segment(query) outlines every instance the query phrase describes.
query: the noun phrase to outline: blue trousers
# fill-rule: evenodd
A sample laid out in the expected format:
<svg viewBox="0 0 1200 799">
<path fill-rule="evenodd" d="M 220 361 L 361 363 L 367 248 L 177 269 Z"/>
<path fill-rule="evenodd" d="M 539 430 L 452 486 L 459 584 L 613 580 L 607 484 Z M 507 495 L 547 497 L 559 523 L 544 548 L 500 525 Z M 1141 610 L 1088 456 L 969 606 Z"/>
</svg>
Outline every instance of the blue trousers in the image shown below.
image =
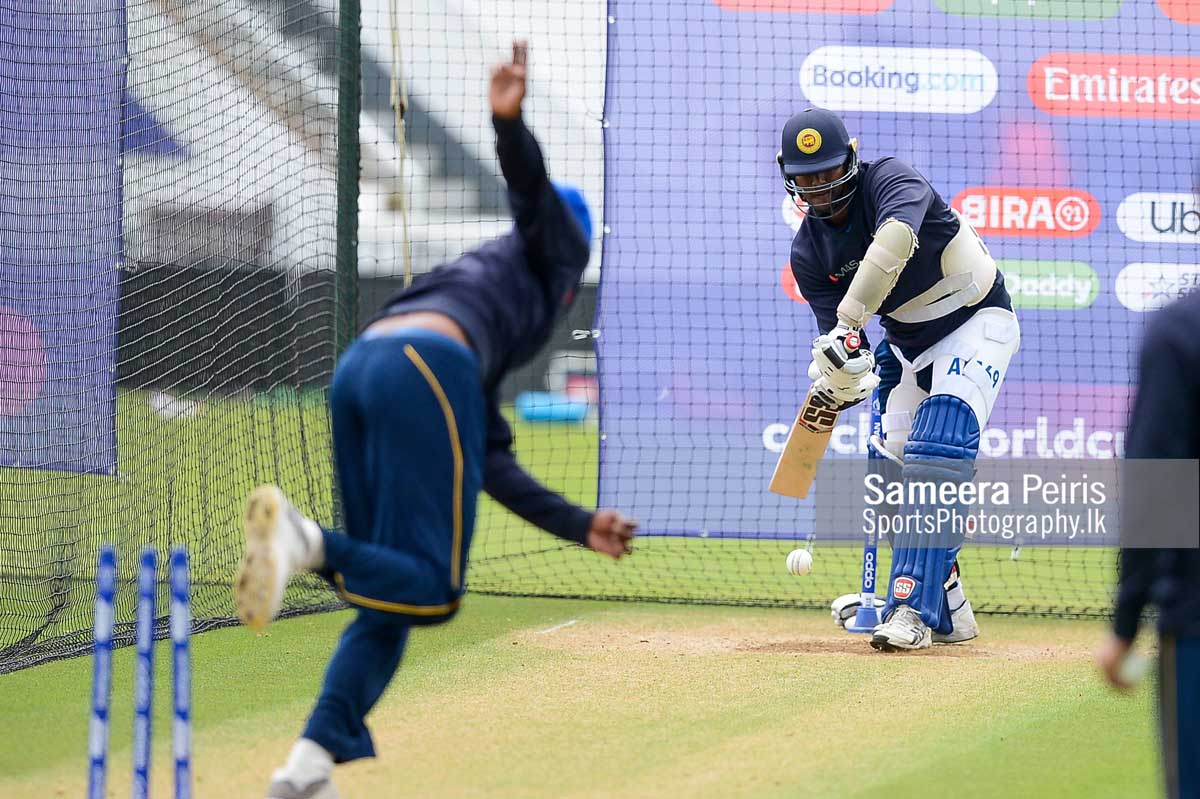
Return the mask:
<svg viewBox="0 0 1200 799">
<path fill-rule="evenodd" d="M 1164 762 L 1164 773 L 1167 799 L 1183 799 L 1200 796 L 1200 636 L 1176 636 L 1163 634 L 1160 639 L 1160 717 Z"/>
<path fill-rule="evenodd" d="M 352 344 L 337 363 L 330 394 L 336 468 L 342 496 L 345 533 L 325 531 L 325 574 L 345 601 L 358 608 L 357 616 L 344 632 L 326 671 L 322 690 L 303 735 L 330 751 L 337 763 L 375 755 L 365 718 L 398 668 L 412 625 L 445 622 L 456 613 L 461 599 L 485 451 L 486 415 L 476 356 L 460 343 L 432 332 L 406 329 L 379 336 L 364 335 Z"/>
</svg>

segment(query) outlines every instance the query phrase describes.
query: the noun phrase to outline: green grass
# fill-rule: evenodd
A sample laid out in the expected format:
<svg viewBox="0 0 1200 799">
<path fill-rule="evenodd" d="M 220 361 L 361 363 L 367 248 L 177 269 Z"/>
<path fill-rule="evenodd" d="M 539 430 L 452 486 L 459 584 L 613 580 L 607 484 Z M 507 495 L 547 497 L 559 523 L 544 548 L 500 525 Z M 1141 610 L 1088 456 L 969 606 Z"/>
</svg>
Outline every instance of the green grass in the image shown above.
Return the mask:
<svg viewBox="0 0 1200 799">
<path fill-rule="evenodd" d="M 333 494 L 329 428 L 323 394 L 284 392 L 205 402 L 196 416 L 168 420 L 153 411 L 142 392 L 123 391 L 117 397 L 118 475 L 106 476 L 0 468 L 0 507 L 4 508 L 4 544 L 0 548 L 0 651 L 41 628 L 37 640 L 21 644 L 25 652 L 44 645 L 84 645 L 90 632 L 95 551 L 102 541 L 116 545 L 123 581 L 133 577 L 138 548 L 151 544 L 163 552 L 171 545 L 186 544 L 192 556 L 196 616 L 230 616 L 232 609 L 227 586 L 241 551 L 239 517 L 245 493 L 262 481 L 278 482 L 322 523 L 332 523 Z M 127 623 L 133 616 L 133 591 L 123 591 L 118 618 Z M 315 602 L 324 596 L 302 587 L 293 592 L 293 603 Z"/>
<path fill-rule="evenodd" d="M 978 642 L 909 656 L 888 656 L 870 651 L 863 639 L 837 632 L 822 613 L 795 610 L 662 605 L 472 596 L 454 623 L 416 631 L 402 669 L 370 720 L 381 758 L 338 769 L 338 783 L 345 796 L 444 797 L 862 797 L 883 795 L 987 799 L 1013 796 L 1134 799 L 1157 795 L 1153 737 L 1149 685 L 1129 696 L 1114 695 L 1101 684 L 1089 659 L 1102 623 L 987 617 Z M 299 729 L 317 690 L 326 660 L 347 612 L 276 622 L 263 637 L 236 628 L 194 638 L 197 797 L 257 796 Z M 13 798 L 82 795 L 90 661 L 76 658 L 0 677 L 0 703 L 13 745 L 0 747 L 0 796 Z M 111 795 L 128 791 L 132 652 L 124 648 L 115 656 Z M 169 795 L 166 648 L 158 649 L 156 795 Z"/>
<path fill-rule="evenodd" d="M 244 495 L 258 482 L 277 481 L 302 510 L 328 525 L 334 522 L 330 432 L 322 393 L 281 392 L 207 401 L 193 418 L 166 419 L 154 412 L 141 392 L 122 392 L 118 398 L 119 476 L 83 476 L 15 469 L 0 470 L 0 507 L 5 508 L 5 545 L 0 548 L 0 651 L 44 625 L 34 642 L 21 643 L 21 651 L 86 646 L 90 629 L 94 550 L 101 540 L 117 543 L 127 580 L 139 546 L 185 543 L 193 554 L 196 616 L 229 617 L 233 612 L 227 587 L 240 552 L 239 516 Z M 641 538 L 636 556 L 619 565 L 596 558 L 529 526 L 483 495 L 479 508 L 468 583 L 475 592 L 768 604 L 818 608 L 839 594 L 858 589 L 860 548 L 817 543 L 814 573 L 800 580 L 785 573 L 784 557 L 799 541 L 760 539 Z M 1010 561 L 1008 547 L 970 547 L 963 556 L 964 580 L 975 606 L 981 610 L 1103 613 L 1108 607 L 1113 574 L 1112 551 L 1084 548 L 1025 548 L 1019 561 Z M 598 438 L 595 426 L 513 422 L 520 460 L 550 486 L 588 507 L 595 503 Z M 327 603 L 331 595 L 311 579 L 291 589 L 288 602 L 294 607 Z M 125 590 L 117 618 L 128 624 L 133 614 L 132 591 Z"/>
</svg>

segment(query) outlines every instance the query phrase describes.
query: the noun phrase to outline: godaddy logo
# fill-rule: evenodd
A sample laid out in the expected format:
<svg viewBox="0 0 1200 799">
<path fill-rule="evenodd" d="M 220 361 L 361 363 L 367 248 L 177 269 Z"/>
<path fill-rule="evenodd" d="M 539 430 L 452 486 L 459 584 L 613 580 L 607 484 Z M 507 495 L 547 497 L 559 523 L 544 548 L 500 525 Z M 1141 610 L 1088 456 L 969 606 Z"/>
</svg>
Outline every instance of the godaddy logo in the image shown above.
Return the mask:
<svg viewBox="0 0 1200 799">
<path fill-rule="evenodd" d="M 1060 310 L 1079 310 L 1089 307 L 1097 297 L 1099 286 L 1098 275 L 1087 264 L 1077 261 L 1031 260 L 998 260 L 997 265 L 1005 275 L 1005 284 L 1016 308 Z"/>
<path fill-rule="evenodd" d="M 1096 20 L 1113 16 L 1119 11 L 1122 0 L 1032 0 L 936 0 L 939 7 L 948 13 L 972 17 L 1041 19 L 1056 20 Z"/>
</svg>

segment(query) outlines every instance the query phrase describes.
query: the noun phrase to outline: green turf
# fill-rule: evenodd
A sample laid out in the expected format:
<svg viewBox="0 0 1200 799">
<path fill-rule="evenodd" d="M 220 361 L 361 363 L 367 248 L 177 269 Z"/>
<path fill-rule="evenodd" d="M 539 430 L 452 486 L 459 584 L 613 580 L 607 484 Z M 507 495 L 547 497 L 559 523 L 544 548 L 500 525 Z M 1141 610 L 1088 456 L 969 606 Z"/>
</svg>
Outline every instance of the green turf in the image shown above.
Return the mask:
<svg viewBox="0 0 1200 799">
<path fill-rule="evenodd" d="M 1006 618 L 984 619 L 985 637 L 973 645 L 893 658 L 872 652 L 861 639 L 835 632 L 824 615 L 807 611 L 660 605 L 472 596 L 454 623 L 416 632 L 399 676 L 371 719 L 382 757 L 338 772 L 346 795 L 537 797 L 663 796 L 714 797 L 861 797 L 885 795 L 985 799 L 1018 796 L 1134 799 L 1156 795 L 1156 777 L 1148 686 L 1130 696 L 1115 696 L 1098 681 L 1089 654 L 1104 629 L 1100 623 Z M 331 647 L 348 613 L 306 617 L 274 624 L 266 637 L 231 628 L 194 639 L 197 796 L 257 796 L 270 769 L 282 758 L 310 706 Z M 8 730 L 20 730 L 20 745 L 0 747 L 0 796 L 77 796 L 84 777 L 89 661 L 76 658 L 0 677 L 0 703 Z M 112 784 L 116 796 L 127 786 L 132 652 L 124 648 L 115 655 Z M 166 647 L 159 647 L 157 780 L 168 777 Z"/>
<path fill-rule="evenodd" d="M 6 541 L 0 549 L 0 651 L 37 631 L 36 641 L 21 643 L 20 651 L 86 646 L 91 623 L 93 549 L 103 539 L 117 544 L 127 581 L 138 546 L 188 544 L 194 563 L 196 617 L 229 617 L 232 611 L 228 585 L 240 551 L 239 513 L 244 496 L 257 482 L 278 481 L 302 510 L 328 525 L 334 521 L 333 483 L 328 423 L 323 394 L 287 392 L 207 401 L 193 417 L 167 419 L 152 410 L 142 392 L 126 392 L 118 396 L 119 476 L 85 476 L 15 469 L 0 469 L 0 501 L 6 509 Z M 799 541 L 760 539 L 642 538 L 635 557 L 617 566 L 561 542 L 512 516 L 484 495 L 480 502 L 468 581 L 475 592 L 770 604 L 820 608 L 836 595 L 858 589 L 860 549 L 818 543 L 814 572 L 802 580 L 785 573 L 784 558 Z M 963 558 L 965 585 L 980 610 L 1103 613 L 1110 606 L 1113 554 L 1102 549 L 1028 548 L 1013 562 L 1006 547 L 970 547 Z M 528 468 L 555 489 L 588 507 L 595 503 L 598 439 L 594 425 L 525 423 L 513 420 L 518 456 Z M 296 607 L 326 603 L 332 597 L 319 583 L 309 580 L 290 590 L 289 603 Z M 133 619 L 132 591 L 124 590 L 118 607 L 120 622 Z"/>
<path fill-rule="evenodd" d="M 0 551 L 0 651 L 39 630 L 37 640 L 21 645 L 24 650 L 58 643 L 85 644 L 91 625 L 95 551 L 102 541 L 118 547 L 119 570 L 126 583 L 133 577 L 138 548 L 151 544 L 163 552 L 172 545 L 187 545 L 193 559 L 194 615 L 200 618 L 231 615 L 228 586 L 241 549 L 238 517 L 245 494 L 259 482 L 278 482 L 311 513 L 325 524 L 332 522 L 333 495 L 328 422 L 323 393 L 283 392 L 204 402 L 194 416 L 167 419 L 154 411 L 143 392 L 122 391 L 117 398 L 118 472 L 114 477 L 19 469 L 0 469 L 0 506 L 5 507 L 5 536 Z M 129 623 L 133 614 L 133 592 L 125 590 L 118 601 L 118 621 Z M 295 604 L 319 601 L 325 594 L 299 588 L 292 595 Z"/>
</svg>

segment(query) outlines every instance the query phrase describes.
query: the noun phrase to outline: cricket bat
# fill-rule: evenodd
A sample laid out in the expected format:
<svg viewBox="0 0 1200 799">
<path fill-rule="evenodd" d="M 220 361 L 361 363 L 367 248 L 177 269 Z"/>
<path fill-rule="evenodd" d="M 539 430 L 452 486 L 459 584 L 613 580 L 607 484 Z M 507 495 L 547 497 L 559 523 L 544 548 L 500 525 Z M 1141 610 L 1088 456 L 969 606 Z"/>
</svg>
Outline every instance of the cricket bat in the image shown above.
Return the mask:
<svg viewBox="0 0 1200 799">
<path fill-rule="evenodd" d="M 805 401 L 798 413 L 778 460 L 769 485 L 769 491 L 782 495 L 803 499 L 807 496 L 839 415 L 839 411 L 829 405 L 827 401 L 810 389 Z"/>
</svg>

